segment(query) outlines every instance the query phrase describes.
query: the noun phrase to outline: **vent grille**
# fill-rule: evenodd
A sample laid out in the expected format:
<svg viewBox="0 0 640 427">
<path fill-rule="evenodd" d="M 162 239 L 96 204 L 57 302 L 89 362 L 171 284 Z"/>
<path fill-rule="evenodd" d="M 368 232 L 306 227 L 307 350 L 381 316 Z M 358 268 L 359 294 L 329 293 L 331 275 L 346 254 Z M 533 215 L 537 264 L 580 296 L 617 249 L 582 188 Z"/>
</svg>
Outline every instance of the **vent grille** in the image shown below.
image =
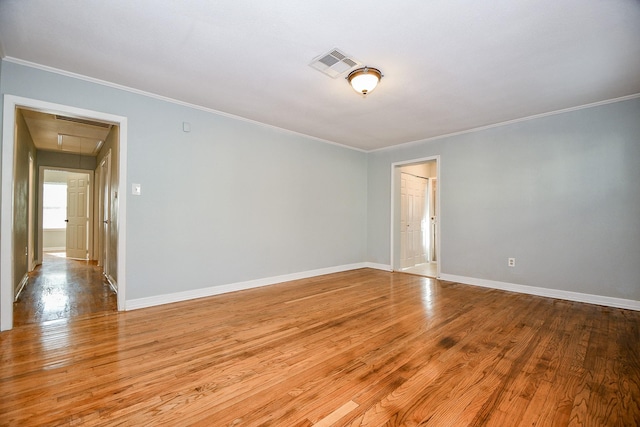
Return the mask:
<svg viewBox="0 0 640 427">
<path fill-rule="evenodd" d="M 107 129 L 111 127 L 111 124 L 100 122 L 85 119 L 69 117 L 65 116 L 56 115 L 55 117 L 57 121 L 58 120 L 67 121 L 86 125 L 104 128 Z"/>
<path fill-rule="evenodd" d="M 336 78 L 357 66 L 361 65 L 361 63 L 338 49 L 336 47 L 330 51 L 315 58 L 309 65 L 313 68 L 333 78 Z"/>
</svg>

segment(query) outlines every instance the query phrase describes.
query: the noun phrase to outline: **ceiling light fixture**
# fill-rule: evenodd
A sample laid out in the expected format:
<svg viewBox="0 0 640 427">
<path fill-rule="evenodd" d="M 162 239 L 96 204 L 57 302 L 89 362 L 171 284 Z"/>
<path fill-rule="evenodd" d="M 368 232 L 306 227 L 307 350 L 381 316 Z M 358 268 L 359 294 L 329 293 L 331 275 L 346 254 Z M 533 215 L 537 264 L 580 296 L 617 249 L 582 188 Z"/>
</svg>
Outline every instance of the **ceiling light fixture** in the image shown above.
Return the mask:
<svg viewBox="0 0 640 427">
<path fill-rule="evenodd" d="M 380 80 L 383 76 L 379 69 L 366 66 L 365 67 L 357 69 L 349 73 L 347 77 L 348 81 L 355 91 L 363 95 L 366 95 L 375 89 Z"/>
</svg>

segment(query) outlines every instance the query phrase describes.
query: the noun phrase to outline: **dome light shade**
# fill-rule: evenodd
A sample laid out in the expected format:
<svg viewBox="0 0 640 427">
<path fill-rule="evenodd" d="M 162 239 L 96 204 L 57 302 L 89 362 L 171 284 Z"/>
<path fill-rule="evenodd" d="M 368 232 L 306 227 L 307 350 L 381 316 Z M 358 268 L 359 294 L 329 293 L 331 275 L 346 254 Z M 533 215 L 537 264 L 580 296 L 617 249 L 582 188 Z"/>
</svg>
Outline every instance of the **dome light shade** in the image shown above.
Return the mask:
<svg viewBox="0 0 640 427">
<path fill-rule="evenodd" d="M 375 89 L 375 88 L 382 77 L 382 73 L 378 69 L 370 67 L 364 67 L 352 71 L 347 77 L 347 79 L 355 91 L 363 95 L 366 95 Z"/>
</svg>

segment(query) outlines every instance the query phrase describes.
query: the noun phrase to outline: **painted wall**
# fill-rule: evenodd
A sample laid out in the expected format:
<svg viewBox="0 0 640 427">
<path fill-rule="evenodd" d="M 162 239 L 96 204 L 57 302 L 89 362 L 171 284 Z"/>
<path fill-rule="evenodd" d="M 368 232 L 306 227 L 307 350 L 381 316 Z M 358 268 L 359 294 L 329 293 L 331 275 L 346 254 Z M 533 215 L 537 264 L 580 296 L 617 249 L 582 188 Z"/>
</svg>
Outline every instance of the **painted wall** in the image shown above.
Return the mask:
<svg viewBox="0 0 640 427">
<path fill-rule="evenodd" d="M 66 247 L 66 229 L 43 229 L 43 251 L 60 250 L 64 251 Z"/>
<path fill-rule="evenodd" d="M 367 177 L 367 159 L 365 153 L 317 141 L 307 137 L 62 75 L 3 61 L 0 90 L 4 94 L 10 94 L 128 117 L 127 183 L 121 183 L 119 197 L 127 197 L 127 234 L 126 239 L 127 299 L 134 299 L 362 262 L 366 259 Z M 130 196 L 131 183 L 141 183 L 142 196 Z M 182 122 L 191 123 L 191 133 L 182 132 Z"/>
<path fill-rule="evenodd" d="M 14 296 L 19 289 L 19 284 L 28 271 L 26 248 L 28 244 L 28 194 L 29 172 L 29 154 L 36 162 L 36 150 L 22 114 L 18 112 L 16 115 L 16 135 L 17 147 L 14 153 L 14 179 L 13 192 L 14 196 L 13 217 L 13 276 Z"/>
<path fill-rule="evenodd" d="M 435 155 L 441 155 L 441 270 L 446 274 L 634 300 L 640 300 L 640 156 L 640 98 L 558 114 L 449 137 L 369 153 L 368 190 L 368 260 L 387 265 L 390 261 L 390 191 L 392 163 Z M 507 257 L 516 257 L 516 267 L 507 267 Z"/>
<path fill-rule="evenodd" d="M 88 156 L 65 153 L 61 153 L 49 151 L 38 150 L 38 159 L 37 166 L 43 166 L 74 169 L 93 170 L 96 168 L 96 158 L 92 156 Z"/>
<path fill-rule="evenodd" d="M 441 270 L 446 274 L 636 300 L 640 300 L 640 169 L 636 164 L 640 156 L 640 99 L 631 100 L 579 110 L 365 154 L 276 129 L 81 80 L 3 61 L 0 82 L 0 92 L 128 117 L 128 182 L 119 186 L 119 197 L 127 197 L 127 299 L 134 299 L 366 261 L 389 265 L 391 163 L 437 155 L 441 155 Z M 142 184 L 142 196 L 130 196 L 131 182 Z M 506 257 L 516 257 L 516 268 L 507 268 Z M 182 122 L 191 123 L 191 132 L 182 131 Z"/>
</svg>

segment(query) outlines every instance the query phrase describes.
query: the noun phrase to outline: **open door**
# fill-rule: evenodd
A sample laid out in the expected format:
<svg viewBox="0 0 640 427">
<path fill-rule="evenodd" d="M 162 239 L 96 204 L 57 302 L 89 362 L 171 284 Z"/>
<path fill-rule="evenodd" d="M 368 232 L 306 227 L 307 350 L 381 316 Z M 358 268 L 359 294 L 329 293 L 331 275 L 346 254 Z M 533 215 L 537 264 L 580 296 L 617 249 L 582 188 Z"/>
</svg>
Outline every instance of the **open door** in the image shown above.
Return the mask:
<svg viewBox="0 0 640 427">
<path fill-rule="evenodd" d="M 440 275 L 440 267 L 439 186 L 438 188 L 440 171 L 439 165 L 440 157 L 436 156 L 393 163 L 391 167 L 391 195 L 390 254 L 391 270 L 400 271 L 436 278 Z"/>
<path fill-rule="evenodd" d="M 401 172 L 401 223 L 400 227 L 401 249 L 401 268 L 406 268 L 427 262 L 427 251 L 425 235 L 427 231 L 426 226 L 426 190 L 428 183 L 428 179 L 403 172 Z"/>
<path fill-rule="evenodd" d="M 70 258 L 82 259 L 84 260 L 88 258 L 88 240 L 89 218 L 89 174 L 69 173 L 67 180 L 67 203 L 66 256 Z"/>
<path fill-rule="evenodd" d="M 429 202 L 429 211 L 430 221 L 429 240 L 430 244 L 429 253 L 429 262 L 437 262 L 437 231 L 438 227 L 437 206 L 436 204 L 438 199 L 437 194 L 437 178 L 433 178 L 429 180 L 429 188 L 428 192 Z"/>
<path fill-rule="evenodd" d="M 99 243 L 99 250 L 98 265 L 101 266 L 105 276 L 109 277 L 111 245 L 110 241 L 111 227 L 111 154 L 110 150 L 100 163 L 98 170 L 99 174 L 99 216 L 100 220 Z"/>
<path fill-rule="evenodd" d="M 27 225 L 28 229 L 27 252 L 27 272 L 33 271 L 35 267 L 35 234 L 34 230 L 35 226 L 35 168 L 33 155 L 29 154 L 28 175 L 28 221 Z"/>
</svg>

